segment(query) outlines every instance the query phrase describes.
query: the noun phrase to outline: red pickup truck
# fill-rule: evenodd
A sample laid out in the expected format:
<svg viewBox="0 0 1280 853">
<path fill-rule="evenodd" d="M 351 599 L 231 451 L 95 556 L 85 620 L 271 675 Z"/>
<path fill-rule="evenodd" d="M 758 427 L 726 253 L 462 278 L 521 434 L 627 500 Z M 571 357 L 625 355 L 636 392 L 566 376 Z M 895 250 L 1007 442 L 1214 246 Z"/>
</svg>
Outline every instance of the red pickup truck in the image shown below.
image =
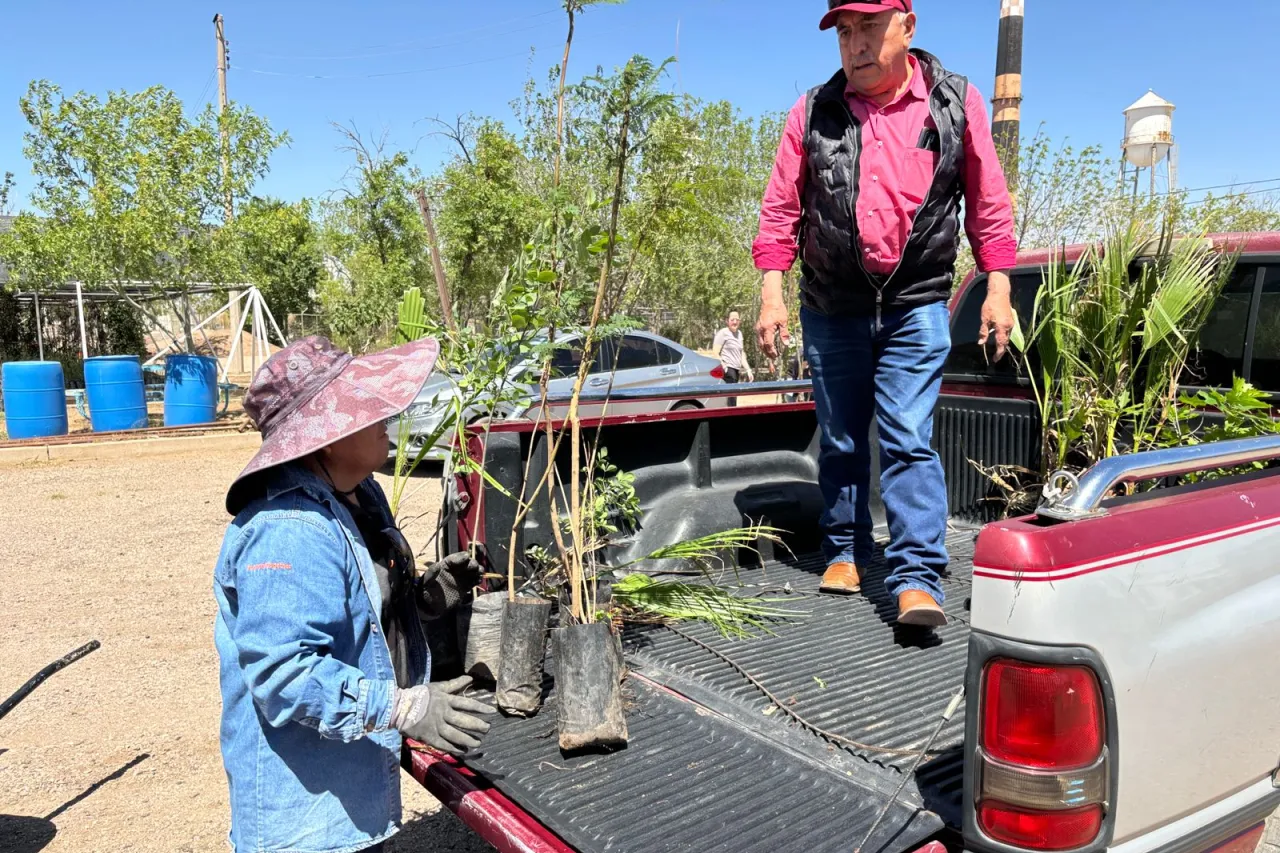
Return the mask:
<svg viewBox="0 0 1280 853">
<path fill-rule="evenodd" d="M 782 599 L 797 615 L 750 639 L 726 639 L 705 625 L 630 626 L 624 631 L 630 744 L 616 753 L 562 756 L 556 746 L 553 684 L 537 718 L 499 720 L 478 751 L 459 763 L 427 753 L 405 752 L 406 768 L 484 838 L 503 851 L 812 851 L 1021 853 L 1025 851 L 1243 853 L 1280 844 L 1267 822 L 1280 800 L 1280 480 L 1272 471 L 1189 486 L 1166 486 L 1129 498 L 1112 497 L 1118 484 L 1280 457 L 1280 438 L 1265 438 L 1115 457 L 1080 477 L 1078 487 L 1027 518 L 999 521 L 989 486 L 969 463 L 1035 465 L 1039 446 L 1035 407 L 1016 375 L 983 359 L 973 342 L 984 279 L 966 281 L 953 306 L 954 351 L 936 420 L 935 441 L 948 476 L 952 564 L 944 585 L 949 625 L 930 635 L 896 627 L 880 562 L 870 567 L 865 597 L 840 598 L 819 594 L 817 426 L 811 403 L 607 417 L 589 423 L 615 464 L 632 473 L 645 515 L 630 547 L 634 552 L 762 519 L 787 531 L 786 548 L 744 555 L 740 581 L 751 591 Z M 1220 384 L 1238 372 L 1269 391 L 1280 387 L 1280 234 L 1221 237 L 1223 249 L 1243 251 L 1234 277 L 1211 319 L 1189 381 Z M 494 565 L 505 565 L 515 503 L 477 478 L 448 479 L 446 549 L 485 540 Z M 489 476 L 517 495 L 551 463 L 544 435 L 522 420 L 492 424 L 486 463 Z M 552 518 L 541 505 L 519 527 L 517 552 L 550 543 Z M 1012 280 L 1025 314 L 1047 254 L 1026 254 Z M 963 688 L 965 701 L 950 719 L 944 713 Z M 437 650 L 442 670 L 450 666 L 447 644 Z M 765 393 L 796 389 L 783 384 L 752 389 Z"/>
</svg>

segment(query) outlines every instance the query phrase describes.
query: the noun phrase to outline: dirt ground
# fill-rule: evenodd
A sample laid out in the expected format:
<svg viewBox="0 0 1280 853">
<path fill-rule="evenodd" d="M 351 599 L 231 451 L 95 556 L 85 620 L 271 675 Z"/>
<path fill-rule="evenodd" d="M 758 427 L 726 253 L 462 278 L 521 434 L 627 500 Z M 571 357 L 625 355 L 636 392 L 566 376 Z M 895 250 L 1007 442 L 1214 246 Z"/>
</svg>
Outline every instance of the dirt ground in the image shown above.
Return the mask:
<svg viewBox="0 0 1280 853">
<path fill-rule="evenodd" d="M 53 677 L 0 722 L 0 853 L 224 852 L 229 821 L 226 784 L 218 746 L 219 696 L 212 633 L 215 610 L 210 574 L 227 520 L 222 504 L 224 488 L 247 459 L 247 451 L 219 449 L 215 439 L 207 452 L 138 460 L 51 462 L 0 471 L 0 698 L 7 696 L 40 668 L 91 639 L 100 639 L 103 648 Z M 406 775 L 402 776 L 406 827 L 389 849 L 475 853 L 491 849 Z M 426 544 L 440 497 L 438 479 L 415 480 L 409 514 L 430 513 L 406 532 L 415 545 Z"/>
</svg>

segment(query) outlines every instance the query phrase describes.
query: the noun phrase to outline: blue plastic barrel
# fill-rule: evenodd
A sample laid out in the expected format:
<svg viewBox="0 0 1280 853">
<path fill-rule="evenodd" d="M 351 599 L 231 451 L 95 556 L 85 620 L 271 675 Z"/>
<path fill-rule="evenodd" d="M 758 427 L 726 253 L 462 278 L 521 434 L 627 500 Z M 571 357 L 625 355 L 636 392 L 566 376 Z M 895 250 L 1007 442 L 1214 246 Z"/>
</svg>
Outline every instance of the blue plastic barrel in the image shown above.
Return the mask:
<svg viewBox="0 0 1280 853">
<path fill-rule="evenodd" d="M 147 413 L 144 384 L 140 361 L 137 356 L 101 356 L 84 361 L 86 392 L 92 428 L 97 432 L 138 429 L 147 427 Z"/>
<path fill-rule="evenodd" d="M 165 366 L 164 421 L 166 426 L 178 426 L 210 423 L 216 420 L 218 396 L 217 374 L 218 362 L 212 357 L 189 354 L 176 354 L 167 356 Z"/>
<path fill-rule="evenodd" d="M 61 364 L 57 362 L 30 361 L 5 363 L 0 371 L 0 384 L 2 384 L 6 431 L 10 439 L 21 439 L 63 435 L 68 434 L 68 423 L 64 376 Z"/>
</svg>

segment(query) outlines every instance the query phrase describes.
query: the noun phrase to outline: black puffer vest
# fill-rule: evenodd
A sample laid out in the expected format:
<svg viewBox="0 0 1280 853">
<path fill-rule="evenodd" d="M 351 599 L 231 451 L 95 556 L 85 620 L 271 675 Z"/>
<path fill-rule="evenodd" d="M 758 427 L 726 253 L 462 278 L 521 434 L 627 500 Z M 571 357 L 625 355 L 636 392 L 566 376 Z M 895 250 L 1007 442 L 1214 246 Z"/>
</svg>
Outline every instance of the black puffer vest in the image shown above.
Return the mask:
<svg viewBox="0 0 1280 853">
<path fill-rule="evenodd" d="M 805 145 L 808 165 L 800 238 L 802 267 L 801 298 L 806 307 L 824 314 L 863 314 L 904 309 L 949 299 L 959 239 L 959 213 L 963 196 L 963 169 L 968 79 L 948 72 L 935 56 L 920 50 L 912 50 L 930 90 L 930 111 L 936 131 L 937 165 L 933 184 L 918 211 L 900 263 L 891 276 L 873 276 L 864 269 L 855 211 L 860 177 L 861 127 L 846 102 L 847 75 L 841 70 L 829 82 L 808 92 Z"/>
</svg>

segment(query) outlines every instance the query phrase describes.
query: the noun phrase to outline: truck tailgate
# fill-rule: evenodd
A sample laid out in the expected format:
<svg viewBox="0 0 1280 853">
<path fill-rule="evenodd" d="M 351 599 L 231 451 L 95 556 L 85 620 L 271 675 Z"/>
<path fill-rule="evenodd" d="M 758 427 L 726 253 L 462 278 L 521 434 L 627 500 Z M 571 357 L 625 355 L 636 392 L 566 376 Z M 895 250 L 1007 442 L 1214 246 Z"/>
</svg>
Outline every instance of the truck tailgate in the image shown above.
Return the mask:
<svg viewBox="0 0 1280 853">
<path fill-rule="evenodd" d="M 556 745 L 554 688 L 549 681 L 546 705 L 534 719 L 501 718 L 466 765 L 579 851 L 760 850 L 848 851 L 859 843 L 909 772 L 913 756 L 852 747 L 806 729 L 777 708 L 742 673 L 746 670 L 804 720 L 841 737 L 874 747 L 909 751 L 921 749 L 965 677 L 973 532 L 951 534 L 952 568 L 945 584 L 950 624 L 933 635 L 893 626 L 894 606 L 883 586 L 883 563 L 870 566 L 862 597 L 842 598 L 817 593 L 822 561 L 810 558 L 741 571 L 741 581 L 804 615 L 777 625 L 772 635 L 729 641 L 704 624 L 684 624 L 678 633 L 659 626 L 630 627 L 623 637 L 631 674 L 627 683 L 629 747 L 614 753 L 564 756 Z M 960 822 L 964 723 L 960 713 L 947 724 L 864 850 L 868 852 L 909 850 Z"/>
</svg>

